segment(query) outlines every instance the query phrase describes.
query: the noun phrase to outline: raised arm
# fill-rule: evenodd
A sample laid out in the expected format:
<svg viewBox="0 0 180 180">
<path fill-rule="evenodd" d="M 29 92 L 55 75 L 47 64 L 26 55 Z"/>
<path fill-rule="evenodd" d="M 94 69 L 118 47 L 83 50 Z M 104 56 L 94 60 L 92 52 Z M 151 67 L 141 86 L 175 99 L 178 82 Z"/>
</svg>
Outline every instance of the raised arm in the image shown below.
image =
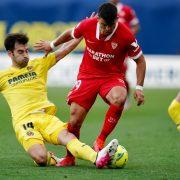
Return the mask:
<svg viewBox="0 0 180 180">
<path fill-rule="evenodd" d="M 68 30 L 61 34 L 61 35 L 51 42 L 51 46 L 54 47 L 69 41 L 74 38 L 71 36 L 72 32 L 72 29 L 70 29 Z"/>
<path fill-rule="evenodd" d="M 77 45 L 81 42 L 82 38 L 78 39 L 74 39 L 68 42 L 63 44 L 56 52 L 55 50 L 56 62 L 57 62 L 63 58 L 77 47 Z"/>
<path fill-rule="evenodd" d="M 74 37 L 74 30 L 75 28 L 78 29 L 82 29 L 77 27 L 81 26 L 80 23 L 74 28 L 72 29 L 67 30 L 54 40 L 50 42 L 49 41 L 45 41 L 41 40 L 34 45 L 35 50 L 38 51 L 45 51 L 45 55 L 46 57 L 48 53 L 52 51 L 55 47 L 71 40 L 74 38 L 80 38 L 82 37 L 81 30 L 78 30 L 78 36 L 76 33 L 76 37 Z M 93 12 L 89 18 L 92 18 L 97 15 Z M 85 18 L 88 19 L 88 17 Z"/>
<path fill-rule="evenodd" d="M 69 41 L 74 38 L 71 36 L 72 30 L 73 29 L 70 29 L 66 31 L 59 36 L 59 37 L 52 41 L 51 42 L 47 41 L 41 40 L 34 45 L 35 50 L 38 51 L 45 51 L 45 55 L 46 55 L 53 50 L 54 47 Z"/>
</svg>

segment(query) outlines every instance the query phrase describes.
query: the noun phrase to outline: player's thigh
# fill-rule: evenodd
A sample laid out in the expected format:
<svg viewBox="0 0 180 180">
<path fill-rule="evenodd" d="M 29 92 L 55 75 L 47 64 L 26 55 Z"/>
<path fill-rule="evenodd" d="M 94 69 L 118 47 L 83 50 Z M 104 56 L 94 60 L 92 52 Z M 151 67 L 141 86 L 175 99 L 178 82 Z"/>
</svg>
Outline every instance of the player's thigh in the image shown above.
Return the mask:
<svg viewBox="0 0 180 180">
<path fill-rule="evenodd" d="M 88 79 L 86 80 L 78 80 L 76 84 L 69 93 L 67 99 L 68 104 L 71 105 L 73 102 L 79 105 L 84 108 L 88 111 L 94 103 L 97 96 L 99 90 L 99 86 L 98 82 L 92 79 Z"/>
<path fill-rule="evenodd" d="M 23 121 L 19 123 L 15 126 L 15 130 L 16 136 L 18 140 L 22 145 L 27 152 L 29 148 L 36 144 L 38 144 L 43 145 L 44 143 L 44 142 L 43 138 L 41 134 L 37 129 L 34 124 L 35 119 L 30 119 L 28 118 L 27 120 L 23 120 Z"/>
<path fill-rule="evenodd" d="M 113 79 L 109 79 L 109 81 L 107 81 L 101 86 L 100 91 L 99 93 L 101 97 L 102 97 L 104 101 L 110 104 L 117 104 L 121 103 L 120 104 L 125 102 L 127 95 L 127 91 L 125 83 L 123 79 L 117 78 L 111 78 Z"/>
<path fill-rule="evenodd" d="M 45 114 L 43 115 L 42 116 L 42 117 L 39 122 L 39 130 L 42 135 L 43 139 L 47 142 L 55 145 L 61 144 L 60 143 L 58 139 L 58 135 L 62 130 L 67 129 L 67 123 L 62 122 L 60 119 L 55 116 L 50 115 L 46 114 Z"/>
</svg>

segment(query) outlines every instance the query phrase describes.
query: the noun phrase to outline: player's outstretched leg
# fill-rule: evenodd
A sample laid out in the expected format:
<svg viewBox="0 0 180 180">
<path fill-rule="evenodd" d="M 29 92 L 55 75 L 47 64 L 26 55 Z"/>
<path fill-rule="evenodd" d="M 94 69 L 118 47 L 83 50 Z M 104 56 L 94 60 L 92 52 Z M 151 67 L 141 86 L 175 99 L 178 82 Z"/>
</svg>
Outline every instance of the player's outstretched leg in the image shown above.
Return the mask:
<svg viewBox="0 0 180 180">
<path fill-rule="evenodd" d="M 73 102 L 70 107 L 70 120 L 69 120 L 67 128 L 69 132 L 73 134 L 79 139 L 80 133 L 80 128 L 85 118 L 87 113 L 86 109 L 85 109 L 79 105 Z M 74 166 L 75 164 L 75 159 L 73 155 L 67 150 L 67 153 L 65 157 L 63 158 L 61 158 L 59 165 L 64 166 Z"/>
<path fill-rule="evenodd" d="M 110 159 L 114 154 L 116 151 L 118 146 L 118 142 L 116 139 L 111 141 L 109 144 L 98 153 L 94 151 L 91 147 L 79 141 L 74 135 L 70 133 L 66 130 L 64 130 L 60 132 L 58 136 L 58 141 L 59 139 L 60 144 L 65 145 L 74 157 L 81 159 L 90 161 L 96 165 L 96 167 L 101 168 L 107 165 L 107 164 Z M 56 167 L 57 166 L 61 166 L 61 163 L 57 163 Z"/>
<path fill-rule="evenodd" d="M 58 164 L 58 165 L 63 167 L 70 166 L 75 166 L 75 158 L 67 148 L 67 153 L 65 157 L 61 158 Z M 69 132 L 71 132 L 73 134 L 79 139 L 80 133 L 80 128 L 76 127 L 72 127 L 70 123 L 69 122 L 67 127 Z"/>
</svg>

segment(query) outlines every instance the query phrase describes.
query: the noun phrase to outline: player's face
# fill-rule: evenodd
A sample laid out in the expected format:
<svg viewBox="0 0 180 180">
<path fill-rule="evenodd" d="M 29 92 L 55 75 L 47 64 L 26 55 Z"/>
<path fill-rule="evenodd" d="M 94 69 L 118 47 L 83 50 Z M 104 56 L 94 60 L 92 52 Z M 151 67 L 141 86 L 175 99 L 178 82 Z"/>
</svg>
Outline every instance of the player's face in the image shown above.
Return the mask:
<svg viewBox="0 0 180 180">
<path fill-rule="evenodd" d="M 99 18 L 98 21 L 100 25 L 100 35 L 102 36 L 106 36 L 110 35 L 113 31 L 115 27 L 117 21 L 116 19 L 112 25 L 108 25 L 103 18 Z"/>
<path fill-rule="evenodd" d="M 24 44 L 15 43 L 15 46 L 13 51 L 9 51 L 8 53 L 11 58 L 13 62 L 13 65 L 20 68 L 26 67 L 29 61 L 29 53 L 27 44 L 24 45 Z"/>
</svg>

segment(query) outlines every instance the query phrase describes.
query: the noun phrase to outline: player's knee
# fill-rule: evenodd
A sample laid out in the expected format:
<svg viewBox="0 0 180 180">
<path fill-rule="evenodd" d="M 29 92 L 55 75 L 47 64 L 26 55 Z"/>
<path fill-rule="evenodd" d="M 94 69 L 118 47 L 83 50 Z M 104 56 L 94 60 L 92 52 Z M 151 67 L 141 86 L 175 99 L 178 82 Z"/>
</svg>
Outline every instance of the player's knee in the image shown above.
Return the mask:
<svg viewBox="0 0 180 180">
<path fill-rule="evenodd" d="M 117 95 L 118 96 L 114 96 L 112 100 L 111 104 L 118 106 L 123 106 L 126 100 L 126 97 L 125 96 L 121 96 Z"/>
<path fill-rule="evenodd" d="M 73 111 L 72 109 L 70 113 L 71 119 L 70 123 L 72 127 L 77 127 L 78 128 L 79 127 L 80 128 L 82 124 L 83 118 L 81 114 L 82 113 L 77 110 L 77 109 L 73 109 Z"/>
<path fill-rule="evenodd" d="M 47 154 L 43 153 L 44 154 L 38 154 L 34 157 L 33 158 L 37 165 L 40 166 L 46 166 L 47 164 Z"/>
</svg>

